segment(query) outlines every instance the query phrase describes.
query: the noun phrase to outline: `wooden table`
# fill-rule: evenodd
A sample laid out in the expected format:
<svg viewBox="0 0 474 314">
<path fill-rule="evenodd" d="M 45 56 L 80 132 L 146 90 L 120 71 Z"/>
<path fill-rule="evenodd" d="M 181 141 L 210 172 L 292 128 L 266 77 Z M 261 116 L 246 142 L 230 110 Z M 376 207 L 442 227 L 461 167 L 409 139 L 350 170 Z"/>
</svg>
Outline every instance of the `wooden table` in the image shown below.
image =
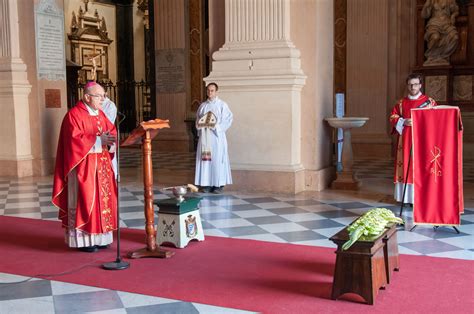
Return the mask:
<svg viewBox="0 0 474 314">
<path fill-rule="evenodd" d="M 347 227 L 342 230 L 329 239 L 337 245 L 336 256 L 336 262 L 332 292 L 331 298 L 335 300 L 342 295 L 346 293 L 354 293 L 359 295 L 370 305 L 374 304 L 375 299 L 379 289 L 385 289 L 385 287 L 390 281 L 394 269 L 398 271 L 399 265 L 398 246 L 396 232 L 396 224 L 390 224 L 382 234 L 376 237 L 368 238 L 363 238 L 356 242 L 347 250 L 343 251 L 342 246 L 349 238 Z"/>
</svg>

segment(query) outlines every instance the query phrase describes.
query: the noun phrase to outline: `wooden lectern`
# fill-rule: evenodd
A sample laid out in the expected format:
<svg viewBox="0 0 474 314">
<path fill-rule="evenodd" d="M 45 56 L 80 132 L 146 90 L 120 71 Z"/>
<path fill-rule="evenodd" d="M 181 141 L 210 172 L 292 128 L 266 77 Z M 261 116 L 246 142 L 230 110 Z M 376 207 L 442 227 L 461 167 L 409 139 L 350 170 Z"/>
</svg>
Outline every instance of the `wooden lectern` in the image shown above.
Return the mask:
<svg viewBox="0 0 474 314">
<path fill-rule="evenodd" d="M 153 191 L 153 185 L 152 150 L 151 141 L 157 134 L 159 129 L 165 128 L 169 128 L 168 120 L 157 119 L 144 122 L 141 122 L 139 126 L 133 130 L 129 137 L 123 142 L 121 146 L 128 146 L 142 143 L 143 157 L 143 170 L 144 192 L 144 211 L 146 222 L 145 228 L 146 234 L 146 247 L 138 250 L 127 253 L 129 258 L 155 257 L 162 258 L 168 258 L 175 254 L 174 252 L 162 250 L 159 247 L 156 243 L 156 231 L 154 225 Z"/>
</svg>

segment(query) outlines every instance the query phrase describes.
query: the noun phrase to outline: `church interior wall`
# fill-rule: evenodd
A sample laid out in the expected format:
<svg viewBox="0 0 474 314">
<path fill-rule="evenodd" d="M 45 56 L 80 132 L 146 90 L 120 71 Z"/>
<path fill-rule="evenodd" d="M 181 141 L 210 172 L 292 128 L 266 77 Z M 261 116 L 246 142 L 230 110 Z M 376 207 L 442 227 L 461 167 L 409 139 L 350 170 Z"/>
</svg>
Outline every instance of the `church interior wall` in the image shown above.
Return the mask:
<svg viewBox="0 0 474 314">
<path fill-rule="evenodd" d="M 156 106 L 157 117 L 163 119 L 169 119 L 171 128 L 167 129 L 161 131 L 158 137 L 154 142 L 154 146 L 165 151 L 189 151 L 190 136 L 187 131 L 187 127 L 185 123 L 186 115 L 186 102 L 188 101 L 189 85 L 189 71 L 186 58 L 189 48 L 187 43 L 188 37 L 187 24 L 187 8 L 186 1 L 182 0 L 156 0 L 155 3 L 155 54 L 157 78 L 157 87 Z M 168 66 L 162 60 L 182 69 L 184 84 L 175 84 L 159 77 L 161 71 L 160 66 Z M 175 75 L 180 75 L 177 70 Z M 160 55 L 163 56 L 160 60 Z"/>
<path fill-rule="evenodd" d="M 301 91 L 301 158 L 305 173 L 305 190 L 321 190 L 328 185 L 333 175 L 332 170 L 332 128 L 325 122 L 324 118 L 333 116 L 333 21 L 333 7 L 332 0 L 326 1 L 307 1 L 293 2 L 291 6 L 291 38 L 296 47 L 300 50 L 302 68 L 307 77 L 306 84 Z"/>
<path fill-rule="evenodd" d="M 20 57 L 27 67 L 27 77 L 28 81 L 31 86 L 31 91 L 28 97 L 28 113 L 15 113 L 15 116 L 19 114 L 21 115 L 26 114 L 29 116 L 29 131 L 23 137 L 30 137 L 31 141 L 25 141 L 22 145 L 28 145 L 33 159 L 33 174 L 41 173 L 40 166 L 37 161 L 41 158 L 41 135 L 44 131 L 41 127 L 41 115 L 39 95 L 40 91 L 37 79 L 36 64 L 35 32 L 34 15 L 34 7 L 31 3 L 17 2 L 18 7 L 19 33 L 23 35 L 18 37 L 20 48 Z M 17 141 L 14 145 L 21 145 L 18 142 L 19 137 L 16 137 Z"/>
<path fill-rule="evenodd" d="M 369 117 L 369 121 L 361 128 L 352 130 L 355 155 L 373 155 L 390 156 L 390 139 L 387 134 L 387 123 L 388 67 L 388 26 L 389 0 L 363 0 L 358 2 L 347 1 L 347 88 L 345 110 L 345 116 Z"/>
<path fill-rule="evenodd" d="M 405 78 L 410 74 L 416 63 L 416 39 L 417 35 L 416 28 L 416 2 L 409 0 L 398 0 L 389 2 L 388 54 L 388 89 L 386 109 L 386 116 L 389 116 L 394 105 L 400 99 L 406 94 L 406 89 Z M 391 155 L 393 156 L 396 142 L 396 135 L 391 135 Z M 387 122 L 386 126 L 387 134 L 391 134 L 391 125 Z"/>
<path fill-rule="evenodd" d="M 144 28 L 144 24 L 143 13 L 138 9 L 138 5 L 137 1 L 134 1 L 133 6 L 133 16 L 134 48 L 134 80 L 138 82 L 142 80 L 145 81 L 145 47 Z"/>
<path fill-rule="evenodd" d="M 212 57 L 212 54 L 224 45 L 225 41 L 225 1 L 219 0 L 209 0 L 209 53 Z M 211 71 L 212 69 L 212 61 L 211 63 Z"/>
<path fill-rule="evenodd" d="M 415 65 L 416 31 L 415 24 L 415 5 L 413 0 L 361 0 L 347 2 L 347 75 L 346 116 L 366 116 L 371 119 L 364 127 L 353 131 L 354 157 L 365 156 L 390 157 L 392 141 L 387 117 L 394 103 L 407 92 L 404 79 Z M 270 157 L 270 164 L 279 162 L 301 164 L 303 169 L 293 172 L 294 184 L 305 184 L 305 189 L 323 189 L 333 174 L 332 161 L 332 131 L 322 119 L 333 115 L 333 66 L 332 62 L 333 28 L 332 0 L 314 0 L 290 1 L 291 40 L 300 52 L 301 67 L 306 77 L 306 82 L 296 103 L 301 102 L 301 113 L 293 116 L 291 128 L 299 128 L 290 135 L 291 140 L 280 143 L 291 146 L 290 153 L 286 155 L 281 151 Z M 66 110 L 66 86 L 64 80 L 55 81 L 37 78 L 34 13 L 34 7 L 39 1 L 17 1 L 18 8 L 20 57 L 27 66 L 26 72 L 31 91 L 28 95 L 27 107 L 4 109 L 14 115 L 14 121 L 3 120 L 3 126 L 17 125 L 28 116 L 29 126 L 22 129 L 15 127 L 15 135 L 4 142 L 3 152 L 25 156 L 30 153 L 32 159 L 13 158 L 1 161 L 3 174 L 8 170 L 12 176 L 39 175 L 51 173 L 53 165 L 60 125 Z M 186 56 L 188 49 L 187 0 L 157 0 L 155 7 L 155 52 L 168 51 Z M 188 98 L 189 74 L 185 60 L 185 89 L 169 92 L 159 92 L 157 96 L 157 116 L 171 121 L 172 128 L 161 132 L 159 145 L 173 151 L 188 151 L 189 137 L 185 123 Z M 225 1 L 209 0 L 209 48 L 212 54 L 225 44 Z M 98 9 L 100 15 L 106 18 L 110 38 L 114 39 L 109 49 L 109 67 L 111 80 L 116 76 L 115 19 L 115 9 L 113 5 L 89 1 L 89 11 Z M 144 78 L 144 56 L 143 17 L 134 3 L 134 33 L 135 81 Z M 70 48 L 67 38 L 70 27 L 72 10 L 76 11 L 85 2 L 78 0 L 54 0 L 64 13 L 66 56 L 70 57 Z M 45 98 L 45 90 L 60 90 L 61 108 L 48 108 Z M 474 125 L 471 113 L 465 113 L 464 120 L 466 129 Z M 268 114 L 261 114 L 258 119 L 269 119 Z M 233 148 L 231 142 L 231 149 L 242 149 L 242 143 Z M 464 138 L 472 142 L 469 132 Z"/>
<path fill-rule="evenodd" d="M 16 145 L 31 145 L 31 152 L 33 159 L 33 171 L 32 175 L 41 175 L 50 174 L 53 170 L 56 152 L 57 140 L 62 119 L 66 111 L 66 87 L 65 80 L 58 80 L 38 79 L 36 67 L 37 66 L 35 40 L 36 32 L 35 30 L 34 3 L 19 0 L 18 5 L 19 31 L 21 35 L 19 38 L 20 44 L 20 55 L 27 68 L 27 76 L 32 88 L 28 97 L 29 109 L 29 134 L 24 135 L 25 141 L 16 142 Z M 47 108 L 47 101 L 45 95 L 47 89 L 54 90 L 59 90 L 61 108 Z M 60 9 L 64 8 L 62 0 L 57 0 L 56 4 Z"/>
</svg>

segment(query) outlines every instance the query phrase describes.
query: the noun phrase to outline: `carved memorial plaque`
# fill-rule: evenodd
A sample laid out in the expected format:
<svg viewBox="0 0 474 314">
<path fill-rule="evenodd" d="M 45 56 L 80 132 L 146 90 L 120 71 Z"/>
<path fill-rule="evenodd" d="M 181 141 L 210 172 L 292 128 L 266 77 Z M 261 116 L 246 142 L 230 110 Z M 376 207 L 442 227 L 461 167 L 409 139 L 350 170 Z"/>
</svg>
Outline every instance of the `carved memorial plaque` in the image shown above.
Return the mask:
<svg viewBox="0 0 474 314">
<path fill-rule="evenodd" d="M 58 80 L 66 80 L 64 32 L 64 14 L 57 6 L 55 1 L 51 0 L 41 0 L 35 8 L 35 27 L 36 45 L 37 67 L 37 74 L 39 79 Z"/>
<path fill-rule="evenodd" d="M 184 49 L 162 49 L 157 51 L 156 58 L 156 83 L 158 93 L 180 93 L 185 91 L 185 66 Z"/>
</svg>

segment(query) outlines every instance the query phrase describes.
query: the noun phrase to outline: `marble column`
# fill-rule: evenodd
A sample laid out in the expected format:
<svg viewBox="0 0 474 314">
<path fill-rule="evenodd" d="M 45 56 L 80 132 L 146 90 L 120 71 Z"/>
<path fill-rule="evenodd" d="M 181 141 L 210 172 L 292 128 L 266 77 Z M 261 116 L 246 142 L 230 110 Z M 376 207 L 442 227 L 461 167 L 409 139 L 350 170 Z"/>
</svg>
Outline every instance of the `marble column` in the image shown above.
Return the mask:
<svg viewBox="0 0 474 314">
<path fill-rule="evenodd" d="M 0 0 L 0 102 L 2 105 L 2 114 L 0 117 L 0 141 L 2 144 L 0 151 L 0 175 L 15 176 L 21 177 L 33 175 L 33 158 L 31 149 L 30 132 L 29 107 L 28 96 L 31 90 L 31 86 L 27 78 L 27 69 L 25 64 L 20 57 L 20 41 L 17 0 Z"/>
<path fill-rule="evenodd" d="M 290 38 L 290 0 L 225 0 L 225 44 L 213 54 L 212 72 L 204 79 L 206 83 L 215 82 L 219 85 L 219 97 L 228 103 L 234 115 L 234 123 L 227 133 L 230 157 L 234 180 L 234 188 L 273 191 L 298 192 L 304 190 L 304 168 L 301 161 L 301 91 L 307 79 L 301 68 L 300 50 L 296 49 Z"/>
</svg>

